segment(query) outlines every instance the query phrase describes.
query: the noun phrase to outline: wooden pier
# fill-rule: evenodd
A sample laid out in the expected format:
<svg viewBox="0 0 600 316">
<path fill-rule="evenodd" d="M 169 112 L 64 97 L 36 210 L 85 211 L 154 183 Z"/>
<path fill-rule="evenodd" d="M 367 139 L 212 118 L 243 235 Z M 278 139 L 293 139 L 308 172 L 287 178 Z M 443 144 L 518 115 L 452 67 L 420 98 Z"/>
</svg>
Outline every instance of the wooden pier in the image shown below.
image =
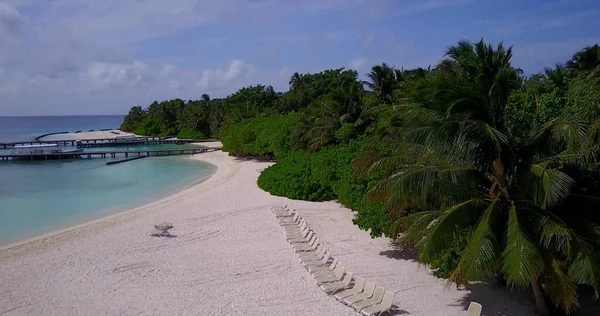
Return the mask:
<svg viewBox="0 0 600 316">
<path fill-rule="evenodd" d="M 98 158 L 137 157 L 148 156 L 146 157 L 155 156 L 190 155 L 198 154 L 206 152 L 221 150 L 220 146 L 219 148 L 197 148 L 175 149 L 177 148 L 165 149 L 139 150 L 126 150 L 106 151 L 84 152 L 79 152 L 75 153 L 71 152 L 44 153 L 7 154 L 0 154 L 0 161 L 21 160 L 30 160 L 73 159 L 86 158 L 84 159 Z"/>
<path fill-rule="evenodd" d="M 216 141 L 213 139 L 201 139 L 197 140 L 191 139 L 165 139 L 161 137 L 136 137 L 135 139 L 127 140 L 111 138 L 105 139 L 94 139 L 72 140 L 42 141 L 31 141 L 7 143 L 0 143 L 0 149 L 11 149 L 16 146 L 53 144 L 67 146 L 76 146 L 80 148 L 103 147 L 124 146 L 131 145 L 176 144 L 180 144 L 199 143 Z"/>
</svg>

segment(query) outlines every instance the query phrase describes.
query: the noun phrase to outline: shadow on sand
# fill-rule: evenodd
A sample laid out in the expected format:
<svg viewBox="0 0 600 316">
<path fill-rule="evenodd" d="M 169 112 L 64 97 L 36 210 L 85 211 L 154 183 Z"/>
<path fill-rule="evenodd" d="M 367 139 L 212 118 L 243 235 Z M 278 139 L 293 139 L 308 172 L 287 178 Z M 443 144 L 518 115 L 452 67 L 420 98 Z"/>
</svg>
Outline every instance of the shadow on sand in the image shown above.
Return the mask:
<svg viewBox="0 0 600 316">
<path fill-rule="evenodd" d="M 405 260 L 414 262 L 418 262 L 418 256 L 419 258 L 418 251 L 414 248 L 402 248 L 396 243 L 391 242 L 390 245 L 391 249 L 380 252 L 379 255 L 387 257 L 391 259 L 400 260 Z"/>
</svg>

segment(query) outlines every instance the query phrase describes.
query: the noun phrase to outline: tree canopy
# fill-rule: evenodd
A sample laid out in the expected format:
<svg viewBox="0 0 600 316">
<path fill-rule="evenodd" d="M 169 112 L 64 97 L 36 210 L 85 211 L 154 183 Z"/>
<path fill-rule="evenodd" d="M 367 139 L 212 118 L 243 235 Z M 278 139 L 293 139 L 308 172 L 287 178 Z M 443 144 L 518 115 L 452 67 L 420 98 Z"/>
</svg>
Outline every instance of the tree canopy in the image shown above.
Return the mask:
<svg viewBox="0 0 600 316">
<path fill-rule="evenodd" d="M 173 100 L 153 103 L 147 108 L 133 107 L 123 123 L 122 129 L 146 135 L 177 135 L 190 138 L 219 137 L 229 155 L 277 158 L 277 163 L 262 172 L 258 180 L 259 187 L 274 194 L 296 199 L 315 200 L 337 199 L 357 213 L 353 222 L 374 237 L 388 236 L 404 246 L 418 248 L 420 261 L 433 269 L 435 275 L 460 284 L 494 278 L 516 290 L 531 289 L 540 315 L 547 315 L 554 311 L 571 312 L 577 308 L 582 287 L 591 289 L 596 300 L 600 297 L 600 172 L 598 166 L 600 150 L 600 50 L 597 44 L 576 52 L 571 59 L 528 76 L 511 64 L 513 49 L 501 43 L 493 45 L 482 40 L 474 43 L 462 41 L 448 48 L 443 60 L 437 65 L 414 69 L 397 68 L 385 63 L 373 66 L 361 82 L 357 72 L 340 68 L 313 74 L 294 74 L 290 79 L 288 92 L 281 93 L 268 86 L 259 85 L 243 88 L 226 98 L 212 99 L 206 94 L 197 101 Z"/>
</svg>

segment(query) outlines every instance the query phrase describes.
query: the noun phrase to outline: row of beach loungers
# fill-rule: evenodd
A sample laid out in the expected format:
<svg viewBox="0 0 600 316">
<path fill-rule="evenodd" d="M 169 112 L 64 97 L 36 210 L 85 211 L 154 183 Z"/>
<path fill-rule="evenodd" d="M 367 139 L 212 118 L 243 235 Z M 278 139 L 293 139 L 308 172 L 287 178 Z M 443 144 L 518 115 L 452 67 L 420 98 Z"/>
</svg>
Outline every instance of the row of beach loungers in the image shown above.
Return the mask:
<svg viewBox="0 0 600 316">
<path fill-rule="evenodd" d="M 337 258 L 332 258 L 329 249 L 324 245 L 310 228 L 305 219 L 300 216 L 297 211 L 289 209 L 288 204 L 283 207 L 272 207 L 273 212 L 284 229 L 287 240 L 294 249 L 300 261 L 314 278 L 318 286 L 327 293 L 334 296 L 338 300 L 364 315 L 379 315 L 390 310 L 394 300 L 394 292 L 389 291 L 348 271 L 339 263 Z M 479 316 L 481 312 L 481 305 L 473 302 L 468 309 L 467 316 Z"/>
</svg>

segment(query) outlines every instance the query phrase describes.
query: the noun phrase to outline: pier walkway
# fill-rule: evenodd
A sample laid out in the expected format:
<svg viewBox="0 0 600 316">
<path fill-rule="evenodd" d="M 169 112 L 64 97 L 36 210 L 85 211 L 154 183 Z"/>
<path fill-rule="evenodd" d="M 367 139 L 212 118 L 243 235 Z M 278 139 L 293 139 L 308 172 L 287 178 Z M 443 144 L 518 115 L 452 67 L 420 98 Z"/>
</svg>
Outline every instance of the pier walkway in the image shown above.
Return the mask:
<svg viewBox="0 0 600 316">
<path fill-rule="evenodd" d="M 0 161 L 8 161 L 17 159 L 22 160 L 39 160 L 62 159 L 73 159 L 84 158 L 88 159 L 95 158 L 139 157 L 146 156 L 148 157 L 153 156 L 190 155 L 191 155 L 214 151 L 221 150 L 221 147 L 216 147 L 212 148 L 193 148 L 179 149 L 173 148 L 169 149 L 125 150 L 100 151 L 90 152 L 71 152 L 45 153 L 28 153 L 22 154 L 18 153 L 12 154 L 0 154 Z"/>
<path fill-rule="evenodd" d="M 215 139 L 202 139 L 198 140 L 190 139 L 166 139 L 158 137 L 136 137 L 135 139 L 127 140 L 111 138 L 105 139 L 93 139 L 71 140 L 43 141 L 31 141 L 8 143 L 0 143 L 0 149 L 11 149 L 15 147 L 30 145 L 42 145 L 53 144 L 67 146 L 76 146 L 80 148 L 123 146 L 130 145 L 143 145 L 166 144 L 185 144 L 194 143 L 211 142 Z"/>
</svg>

